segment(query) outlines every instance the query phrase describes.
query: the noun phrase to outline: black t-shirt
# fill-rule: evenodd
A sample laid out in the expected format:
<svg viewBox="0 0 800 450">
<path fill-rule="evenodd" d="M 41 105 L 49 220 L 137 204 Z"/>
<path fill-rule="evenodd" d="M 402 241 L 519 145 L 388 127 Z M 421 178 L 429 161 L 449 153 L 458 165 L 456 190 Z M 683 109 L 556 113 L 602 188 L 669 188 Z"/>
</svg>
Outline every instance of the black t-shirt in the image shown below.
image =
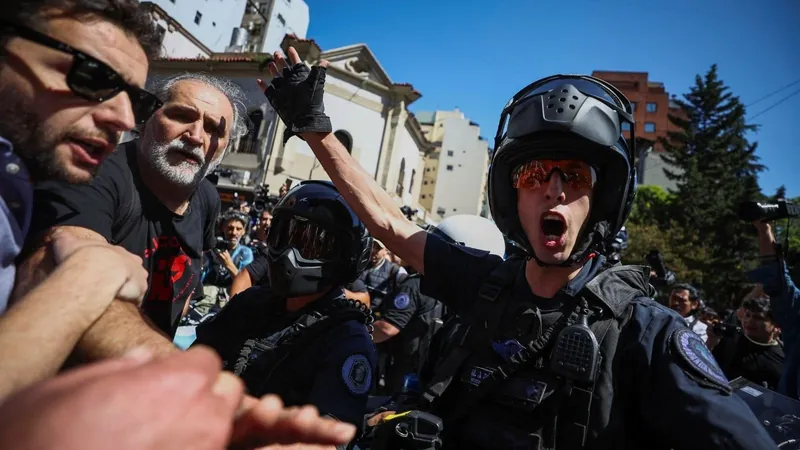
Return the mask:
<svg viewBox="0 0 800 450">
<path fill-rule="evenodd" d="M 201 253 L 215 246 L 214 225 L 220 210 L 219 194 L 209 180 L 203 179 L 192 196 L 187 210 L 183 216 L 175 214 L 164 206 L 141 181 L 136 155 L 136 140 L 122 145 L 103 164 L 94 180 L 88 185 L 73 185 L 57 182 L 47 182 L 37 185 L 33 230 L 42 231 L 57 225 L 79 226 L 90 229 L 142 258 L 149 275 L 149 288 L 142 307 L 147 316 L 165 333 L 173 335 L 186 302 L 203 294 L 200 276 L 203 262 Z M 133 221 L 125 226 L 120 223 Z"/>
<path fill-rule="evenodd" d="M 263 250 L 254 251 L 254 261 L 245 267 L 251 278 L 252 284 L 254 286 L 269 286 L 268 267 L 267 258 Z M 345 286 L 347 290 L 356 293 L 362 293 L 367 292 L 367 289 L 363 282 L 359 280 L 355 280 L 355 281 Z"/>
<path fill-rule="evenodd" d="M 778 382 L 780 378 L 785 357 L 783 348 L 780 344 L 774 345 L 767 345 L 757 344 L 741 334 L 733 338 L 723 338 L 713 350 L 713 354 L 726 376 L 732 380 L 739 377 L 743 377 L 752 382 L 759 384 L 766 383 L 768 388 L 777 390 Z"/>
</svg>

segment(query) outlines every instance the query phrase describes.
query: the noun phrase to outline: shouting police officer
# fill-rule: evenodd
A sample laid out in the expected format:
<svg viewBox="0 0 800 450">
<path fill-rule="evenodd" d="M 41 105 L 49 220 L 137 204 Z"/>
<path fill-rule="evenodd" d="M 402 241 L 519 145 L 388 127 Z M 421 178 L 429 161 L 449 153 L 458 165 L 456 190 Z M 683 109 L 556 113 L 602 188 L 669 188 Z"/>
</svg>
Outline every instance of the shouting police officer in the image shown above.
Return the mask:
<svg viewBox="0 0 800 450">
<path fill-rule="evenodd" d="M 701 339 L 688 329 L 680 316 L 653 301 L 648 268 L 605 264 L 604 245 L 619 231 L 630 211 L 636 187 L 634 151 L 622 134 L 623 124 L 634 125 L 630 102 L 612 85 L 589 76 L 554 76 L 532 83 L 512 98 L 502 112 L 489 177 L 489 196 L 492 215 L 501 231 L 526 249 L 527 257 L 504 260 L 489 253 L 455 245 L 420 230 L 403 216 L 391 198 L 336 140 L 323 107 L 325 64 L 309 69 L 290 48 L 290 67 L 280 53 L 269 67 L 274 78 L 271 85 L 259 84 L 291 133 L 302 136 L 339 189 L 376 238 L 422 274 L 422 293 L 437 298 L 463 317 L 465 334 L 440 365 L 423 397 L 444 420 L 446 448 L 587 448 L 755 449 L 776 447 L 744 402 L 731 395 L 730 385 Z"/>
<path fill-rule="evenodd" d="M 259 396 L 269 393 L 279 394 L 287 405 L 313 404 L 324 414 L 361 426 L 376 357 L 369 331 L 371 316 L 367 307 L 345 298 L 343 286 L 357 277 L 367 264 L 372 240 L 366 229 L 331 183 L 319 181 L 308 181 L 299 184 L 285 195 L 275 208 L 267 249 L 270 283 L 250 288 L 236 296 L 212 319 L 198 327 L 196 344 L 208 345 L 216 350 L 224 361 L 224 368 L 234 372 L 243 379 L 250 394 Z"/>
</svg>

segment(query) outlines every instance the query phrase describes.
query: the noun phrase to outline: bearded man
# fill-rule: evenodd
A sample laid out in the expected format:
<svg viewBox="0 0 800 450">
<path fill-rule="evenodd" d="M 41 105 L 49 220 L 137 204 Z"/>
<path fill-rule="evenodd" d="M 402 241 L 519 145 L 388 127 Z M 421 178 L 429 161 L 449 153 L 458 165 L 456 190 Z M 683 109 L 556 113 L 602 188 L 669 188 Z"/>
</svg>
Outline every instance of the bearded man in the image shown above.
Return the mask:
<svg viewBox="0 0 800 450">
<path fill-rule="evenodd" d="M 148 290 L 140 310 L 116 301 L 89 330 L 78 347 L 83 360 L 94 360 L 120 355 L 137 346 L 146 346 L 157 353 L 174 351 L 171 340 L 189 299 L 203 295 L 200 278 L 203 252 L 213 249 L 215 242 L 214 226 L 220 207 L 219 197 L 213 185 L 205 178 L 220 162 L 229 144 L 248 130 L 242 105 L 243 93 L 238 86 L 228 81 L 196 73 L 176 76 L 162 81 L 154 91 L 165 103 L 141 128 L 139 138 L 121 145 L 101 167 L 95 179 L 87 185 L 70 185 L 60 182 L 48 182 L 37 185 L 33 230 L 40 233 L 60 229 L 81 238 L 107 241 L 120 246 L 141 257 L 149 274 Z M 49 256 L 47 246 L 42 246 L 24 263 L 20 280 L 24 284 L 35 281 L 37 270 L 45 271 Z"/>
</svg>

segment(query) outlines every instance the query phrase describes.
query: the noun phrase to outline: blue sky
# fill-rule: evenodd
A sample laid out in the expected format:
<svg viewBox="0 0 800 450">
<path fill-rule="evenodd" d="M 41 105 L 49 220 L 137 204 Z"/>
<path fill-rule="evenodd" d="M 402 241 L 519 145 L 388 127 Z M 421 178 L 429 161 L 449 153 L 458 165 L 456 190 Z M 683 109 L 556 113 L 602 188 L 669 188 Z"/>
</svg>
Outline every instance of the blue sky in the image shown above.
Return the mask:
<svg viewBox="0 0 800 450">
<path fill-rule="evenodd" d="M 306 0 L 310 8 L 309 36 L 325 49 L 366 42 L 394 81 L 412 83 L 424 96 L 411 106 L 412 111 L 458 108 L 481 126 L 481 135 L 493 138 L 502 106 L 518 90 L 536 79 L 556 73 L 590 73 L 595 70 L 649 71 L 651 81 L 663 81 L 669 93 L 679 95 L 688 91 L 697 73 L 703 74 L 716 62 L 721 78 L 746 105 L 800 78 L 800 2 L 793 0 L 679 0 L 668 2 L 625 0 L 575 0 L 563 1 L 521 0 L 469 1 L 447 0 L 405 0 L 398 2 L 355 0 Z M 754 137 L 759 143 L 759 155 L 767 169 L 760 177 L 761 189 L 770 195 L 780 184 L 786 184 L 790 196 L 800 196 L 800 144 L 791 134 L 800 131 L 800 92 L 754 120 L 762 127 Z M 748 115 L 755 115 L 800 88 L 800 83 L 748 108 Z"/>
</svg>

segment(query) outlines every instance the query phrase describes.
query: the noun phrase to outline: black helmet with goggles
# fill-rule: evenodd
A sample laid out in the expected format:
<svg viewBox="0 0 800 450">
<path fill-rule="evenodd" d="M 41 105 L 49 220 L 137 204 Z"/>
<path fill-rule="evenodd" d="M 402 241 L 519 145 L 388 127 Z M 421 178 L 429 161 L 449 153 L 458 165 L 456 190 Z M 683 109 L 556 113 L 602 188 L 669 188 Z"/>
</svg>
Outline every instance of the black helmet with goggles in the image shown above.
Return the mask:
<svg viewBox="0 0 800 450">
<path fill-rule="evenodd" d="M 272 221 L 267 240 L 267 255 L 270 283 L 275 294 L 287 297 L 294 297 L 321 293 L 326 289 L 351 283 L 366 268 L 371 254 L 372 240 L 364 225 L 349 206 L 332 183 L 324 181 L 304 181 L 292 188 L 274 208 Z"/>
<path fill-rule="evenodd" d="M 579 75 L 555 75 L 532 83 L 514 95 L 503 109 L 495 140 L 495 150 L 489 173 L 489 199 L 492 216 L 502 232 L 526 250 L 531 257 L 538 260 L 520 222 L 517 207 L 517 188 L 532 187 L 552 176 L 554 170 L 558 170 L 566 183 L 580 187 L 591 187 L 594 192 L 590 214 L 569 259 L 560 265 L 567 266 L 583 261 L 593 252 L 603 252 L 603 245 L 620 230 L 630 212 L 636 188 L 634 150 L 630 143 L 635 142 L 633 110 L 628 99 L 611 84 L 595 77 Z M 630 141 L 623 136 L 624 123 L 630 124 Z M 568 160 L 582 163 L 569 166 Z"/>
</svg>

